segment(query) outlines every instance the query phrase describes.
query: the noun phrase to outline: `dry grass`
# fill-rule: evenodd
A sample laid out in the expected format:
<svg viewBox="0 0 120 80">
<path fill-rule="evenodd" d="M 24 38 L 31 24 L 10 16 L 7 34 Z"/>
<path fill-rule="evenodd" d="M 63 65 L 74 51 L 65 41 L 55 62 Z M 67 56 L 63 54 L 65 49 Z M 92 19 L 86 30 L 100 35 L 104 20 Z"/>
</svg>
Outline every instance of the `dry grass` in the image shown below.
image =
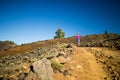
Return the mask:
<svg viewBox="0 0 120 80">
<path fill-rule="evenodd" d="M 71 37 L 69 38 L 56 39 L 41 41 L 35 42 L 27 44 L 21 45 L 23 46 L 18 46 L 14 48 L 11 48 L 6 51 L 4 51 L 0 52 L 0 57 L 8 55 L 21 54 L 26 53 L 24 52 L 28 52 L 37 48 L 40 47 L 48 46 L 56 44 L 59 42 L 60 43 L 74 43 L 75 45 L 75 40 L 76 42 L 75 37 Z M 81 38 L 81 42 L 85 43 L 83 42 L 90 42 L 88 43 L 94 42 L 92 43 L 96 42 L 100 42 L 106 40 L 106 35 L 102 34 L 96 35 L 95 33 L 94 35 L 90 35 L 82 37 Z M 110 35 L 112 36 L 108 38 L 114 38 L 120 36 L 120 35 Z"/>
<path fill-rule="evenodd" d="M 6 51 L 4 51 L 0 52 L 0 57 L 6 56 L 9 55 L 20 54 L 24 54 L 22 53 L 28 52 L 37 48 L 40 47 L 48 46 L 56 44 L 59 42 L 60 43 L 74 43 L 75 41 L 75 37 L 71 37 L 73 38 L 66 38 L 58 39 L 48 40 L 35 42 L 27 44 L 21 46 L 17 46 L 13 48 L 11 48 Z"/>
</svg>

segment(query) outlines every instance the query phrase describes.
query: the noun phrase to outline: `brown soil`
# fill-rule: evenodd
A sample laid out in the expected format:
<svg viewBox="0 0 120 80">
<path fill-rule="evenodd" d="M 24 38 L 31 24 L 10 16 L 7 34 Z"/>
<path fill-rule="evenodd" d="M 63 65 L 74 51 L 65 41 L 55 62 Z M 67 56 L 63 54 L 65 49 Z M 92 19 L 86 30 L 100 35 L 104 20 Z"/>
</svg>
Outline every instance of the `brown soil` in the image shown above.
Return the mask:
<svg viewBox="0 0 120 80">
<path fill-rule="evenodd" d="M 64 65 L 64 69 L 67 70 L 68 70 L 68 74 L 69 75 L 65 76 L 61 73 L 55 73 L 55 80 L 112 80 L 111 75 L 113 74 L 109 75 L 109 71 L 108 73 L 107 68 L 104 69 L 103 65 L 104 66 L 109 64 L 102 65 L 104 64 L 99 63 L 96 59 L 95 52 L 96 50 L 99 55 L 99 52 L 103 52 L 104 54 L 113 56 L 114 57 L 116 56 L 120 58 L 120 56 L 118 56 L 120 52 L 118 51 L 114 51 L 103 48 L 97 48 L 93 47 L 95 48 L 78 47 L 74 47 L 73 54 L 71 56 L 71 60 L 69 62 Z M 116 78 L 115 80 L 117 80 Z"/>
</svg>

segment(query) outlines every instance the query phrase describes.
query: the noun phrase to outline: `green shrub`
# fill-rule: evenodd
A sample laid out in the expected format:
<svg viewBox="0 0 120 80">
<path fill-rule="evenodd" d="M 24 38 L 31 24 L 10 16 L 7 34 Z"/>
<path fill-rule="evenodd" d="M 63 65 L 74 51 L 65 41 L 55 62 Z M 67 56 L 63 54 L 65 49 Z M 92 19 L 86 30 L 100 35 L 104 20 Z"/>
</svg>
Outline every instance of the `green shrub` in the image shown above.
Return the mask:
<svg viewBox="0 0 120 80">
<path fill-rule="evenodd" d="M 62 30 L 62 29 L 59 28 L 56 32 L 55 31 L 56 36 L 54 36 L 54 39 L 60 38 L 64 38 L 65 34 Z"/>
<path fill-rule="evenodd" d="M 56 54 L 54 53 L 50 53 L 52 54 L 45 55 L 44 58 L 50 59 L 56 57 Z"/>
<path fill-rule="evenodd" d="M 53 59 L 49 62 L 51 62 L 51 65 L 54 71 L 60 71 L 62 68 L 62 64 L 61 64 L 54 59 Z"/>
<path fill-rule="evenodd" d="M 12 41 L 7 40 L 9 41 L 5 41 L 12 45 L 14 45 L 15 44 L 16 46 L 16 43 Z"/>
</svg>

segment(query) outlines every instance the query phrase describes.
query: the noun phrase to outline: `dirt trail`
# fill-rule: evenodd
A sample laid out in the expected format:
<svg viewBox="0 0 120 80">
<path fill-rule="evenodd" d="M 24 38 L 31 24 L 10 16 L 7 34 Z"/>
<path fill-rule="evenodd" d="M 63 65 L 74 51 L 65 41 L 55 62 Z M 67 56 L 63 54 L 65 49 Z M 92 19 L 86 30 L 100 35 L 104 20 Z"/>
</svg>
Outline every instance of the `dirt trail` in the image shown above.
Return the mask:
<svg viewBox="0 0 120 80">
<path fill-rule="evenodd" d="M 71 56 L 71 60 L 67 63 L 64 65 L 64 69 L 69 71 L 68 72 L 69 75 L 65 77 L 62 73 L 56 73 L 55 76 L 55 80 L 106 80 L 106 79 L 103 78 L 107 77 L 107 80 L 110 80 L 111 80 L 108 76 L 106 72 L 103 70 L 102 65 L 98 64 L 95 57 L 89 50 L 89 48 L 81 47 L 77 48 L 79 47 L 74 47 L 73 54 Z"/>
</svg>

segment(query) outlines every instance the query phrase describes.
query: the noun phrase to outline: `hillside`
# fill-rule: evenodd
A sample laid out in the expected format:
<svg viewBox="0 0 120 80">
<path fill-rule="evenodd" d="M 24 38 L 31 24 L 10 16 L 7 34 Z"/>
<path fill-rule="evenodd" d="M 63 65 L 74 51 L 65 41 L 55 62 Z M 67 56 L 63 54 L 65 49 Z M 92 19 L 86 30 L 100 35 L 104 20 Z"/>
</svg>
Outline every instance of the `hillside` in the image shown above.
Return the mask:
<svg viewBox="0 0 120 80">
<path fill-rule="evenodd" d="M 0 51 L 6 51 L 10 48 L 12 48 L 16 46 L 16 44 L 12 41 L 0 41 Z"/>
<path fill-rule="evenodd" d="M 99 34 L 101 35 L 96 35 L 82 36 L 81 39 L 81 45 L 76 47 L 75 42 L 75 37 L 72 37 L 63 39 L 59 39 L 42 41 L 26 44 L 12 48 L 9 48 L 8 50 L 0 52 L 0 80 L 120 80 L 120 55 L 120 35 L 107 35 Z"/>
<path fill-rule="evenodd" d="M 71 56 L 71 61 L 70 61 L 64 65 L 64 68 L 67 69 L 69 74 L 65 77 L 63 77 L 65 76 L 61 74 L 63 73 L 59 73 L 55 74 L 56 80 L 119 80 L 120 78 L 120 73 L 119 75 L 120 69 L 120 63 L 119 65 L 120 59 L 120 51 L 114 51 L 107 49 L 103 48 L 99 48 L 93 47 L 94 48 L 87 47 L 89 48 L 84 47 L 80 47 L 80 48 L 75 47 L 73 52 Z M 111 57 L 113 58 L 110 58 Z"/>
<path fill-rule="evenodd" d="M 92 35 L 82 36 L 81 39 L 80 46 L 83 47 L 107 47 L 120 50 L 120 35 L 116 34 L 106 34 L 108 35 L 102 34 L 96 34 Z M 75 44 L 76 43 L 75 36 L 72 37 L 59 39 L 48 40 L 35 42 L 27 44 L 23 44 L 20 46 L 18 46 L 6 49 L 6 50 L 1 52 L 0 50 L 0 56 L 11 55 L 13 55 L 17 53 L 22 54 L 29 51 L 33 50 L 39 47 L 43 47 L 53 45 L 59 43 L 71 43 Z M 5 47 L 1 45 L 0 47 L 2 48 Z"/>
</svg>

